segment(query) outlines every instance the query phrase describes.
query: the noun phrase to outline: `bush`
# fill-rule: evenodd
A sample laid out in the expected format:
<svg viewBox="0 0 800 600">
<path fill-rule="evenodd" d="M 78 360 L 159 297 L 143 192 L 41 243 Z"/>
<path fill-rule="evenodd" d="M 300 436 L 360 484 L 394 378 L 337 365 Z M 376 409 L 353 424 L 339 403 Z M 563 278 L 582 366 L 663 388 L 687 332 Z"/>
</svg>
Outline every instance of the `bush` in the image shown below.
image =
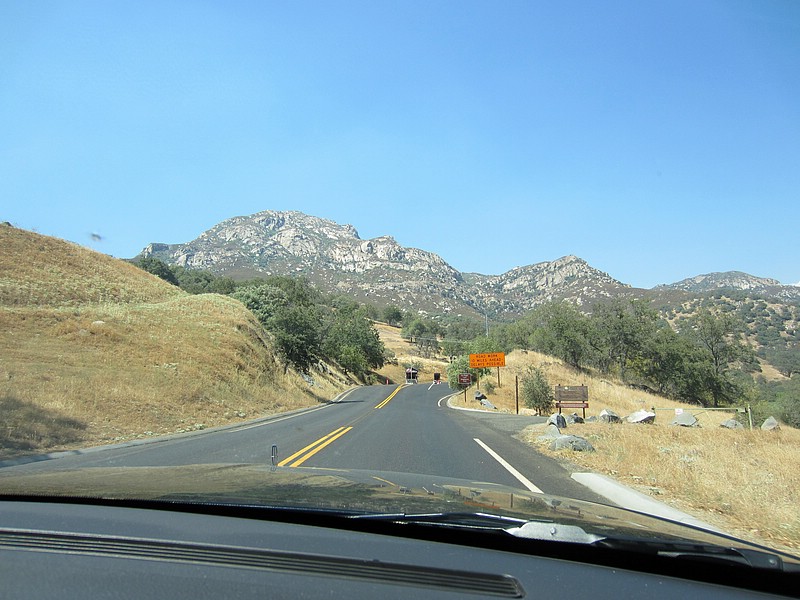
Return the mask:
<svg viewBox="0 0 800 600">
<path fill-rule="evenodd" d="M 521 378 L 521 395 L 525 406 L 536 410 L 538 414 L 547 414 L 552 411 L 554 404 L 554 397 L 553 390 L 544 373 L 539 367 L 529 367 L 527 373 Z"/>
</svg>

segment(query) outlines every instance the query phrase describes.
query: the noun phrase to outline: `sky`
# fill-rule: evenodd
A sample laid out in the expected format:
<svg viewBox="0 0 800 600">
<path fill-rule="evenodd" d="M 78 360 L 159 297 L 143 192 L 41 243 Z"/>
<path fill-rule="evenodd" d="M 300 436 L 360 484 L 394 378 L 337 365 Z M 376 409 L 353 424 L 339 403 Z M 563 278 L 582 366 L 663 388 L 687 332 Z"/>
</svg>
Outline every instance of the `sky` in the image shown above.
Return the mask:
<svg viewBox="0 0 800 600">
<path fill-rule="evenodd" d="M 150 242 L 186 243 L 224 219 L 266 210 L 295 210 L 356 227 L 363 240 L 389 234 L 403 245 L 434 252 L 460 271 L 491 274 L 572 254 L 627 284 L 647 288 L 704 273 L 737 270 L 791 284 L 800 282 L 800 6 L 796 0 L 578 1 L 574 0 L 156 1 L 8 0 L 0 3 L 0 221 L 79 243 L 117 257 L 131 258 Z"/>
</svg>

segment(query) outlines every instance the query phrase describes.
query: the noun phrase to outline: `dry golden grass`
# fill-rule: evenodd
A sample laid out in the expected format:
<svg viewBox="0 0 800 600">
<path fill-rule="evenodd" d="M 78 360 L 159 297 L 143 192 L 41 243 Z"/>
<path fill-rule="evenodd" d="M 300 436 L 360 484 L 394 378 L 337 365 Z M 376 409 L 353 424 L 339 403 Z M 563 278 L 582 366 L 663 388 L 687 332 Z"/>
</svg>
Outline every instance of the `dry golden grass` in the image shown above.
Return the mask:
<svg viewBox="0 0 800 600">
<path fill-rule="evenodd" d="M 105 443 L 139 437 L 204 428 L 309 405 L 332 397 L 349 383 L 343 376 L 317 374 L 313 388 L 292 371 L 284 374 L 260 325 L 238 300 L 216 295 L 192 296 L 124 262 L 55 239 L 0 226 L 3 246 L 0 286 L 0 456 Z M 95 302 L 96 290 L 115 289 L 113 299 Z M 77 287 L 85 276 L 86 290 Z"/>
<path fill-rule="evenodd" d="M 173 297 L 184 295 L 182 291 L 128 263 L 65 241 L 0 224 L 0 306 L 81 306 L 87 304 L 157 302 Z"/>
<path fill-rule="evenodd" d="M 595 453 L 570 453 L 568 459 L 582 467 L 606 474 L 725 530 L 756 542 L 800 549 L 800 514 L 795 500 L 800 492 L 800 432 L 786 428 L 776 432 L 731 430 L 710 426 L 700 429 L 671 426 L 665 417 L 663 422 L 650 425 L 611 425 L 596 423 L 572 426 L 564 433 L 573 433 L 588 439 L 597 448 Z M 541 428 L 529 428 L 523 435 L 524 439 L 545 453 L 554 454 L 547 445 L 536 441 Z"/>
<path fill-rule="evenodd" d="M 800 512 L 795 499 L 800 497 L 800 431 L 785 426 L 778 432 L 730 430 L 719 427 L 720 423 L 734 415 L 728 412 L 714 412 L 629 388 L 603 378 L 573 371 L 555 359 L 533 352 L 523 353 L 517 351 L 507 356 L 507 367 L 501 370 L 502 387 L 489 394 L 490 400 L 506 413 L 514 410 L 514 375 L 522 375 L 529 364 L 541 367 L 552 384 L 589 386 L 589 408 L 587 415 L 596 415 L 605 407 L 624 417 L 641 408 L 659 408 L 654 425 L 588 423 L 571 426 L 566 431 L 586 438 L 597 448 L 595 453 L 551 451 L 548 442 L 538 442 L 543 426 L 530 427 L 519 437 L 542 452 L 590 470 L 606 474 L 725 530 L 753 541 L 800 550 Z M 691 412 L 698 418 L 701 428 L 669 426 L 676 408 Z"/>
</svg>

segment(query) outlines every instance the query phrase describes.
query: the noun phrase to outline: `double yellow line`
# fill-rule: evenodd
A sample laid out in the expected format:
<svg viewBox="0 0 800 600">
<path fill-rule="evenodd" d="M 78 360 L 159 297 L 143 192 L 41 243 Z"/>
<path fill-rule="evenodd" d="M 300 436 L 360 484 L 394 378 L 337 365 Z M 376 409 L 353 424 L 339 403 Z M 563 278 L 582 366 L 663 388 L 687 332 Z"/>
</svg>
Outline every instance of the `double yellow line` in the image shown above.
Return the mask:
<svg viewBox="0 0 800 600">
<path fill-rule="evenodd" d="M 278 463 L 278 466 L 284 466 L 297 467 L 324 448 L 350 431 L 353 427 L 341 427 L 321 438 Z"/>
<path fill-rule="evenodd" d="M 296 467 L 301 465 L 307 460 L 354 428 L 351 425 L 345 427 L 341 427 L 322 437 L 278 463 L 278 466 L 285 466 Z M 377 409 L 383 408 L 403 387 L 402 385 L 396 388 L 389 396 L 375 407 Z"/>
<path fill-rule="evenodd" d="M 387 405 L 392 398 L 404 387 L 401 385 L 396 388 L 388 397 L 377 405 L 375 407 L 376 409 L 380 409 Z"/>
</svg>

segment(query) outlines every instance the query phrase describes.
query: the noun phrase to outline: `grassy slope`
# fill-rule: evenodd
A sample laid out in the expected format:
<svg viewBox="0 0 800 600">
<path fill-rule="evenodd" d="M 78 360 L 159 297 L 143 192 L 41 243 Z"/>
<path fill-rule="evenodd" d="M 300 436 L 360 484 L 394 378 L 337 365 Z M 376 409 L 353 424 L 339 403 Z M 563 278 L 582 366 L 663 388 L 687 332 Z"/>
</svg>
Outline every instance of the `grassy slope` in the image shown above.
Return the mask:
<svg viewBox="0 0 800 600">
<path fill-rule="evenodd" d="M 741 537 L 773 546 L 783 546 L 795 553 L 800 549 L 800 514 L 796 500 L 800 495 L 800 431 L 787 427 L 775 432 L 726 430 L 718 426 L 734 414 L 709 411 L 629 388 L 612 380 L 572 370 L 554 358 L 534 352 L 515 351 L 507 356 L 506 367 L 501 369 L 501 387 L 488 391 L 487 382 L 497 385 L 496 369 L 480 385 L 501 412 L 515 412 L 514 377 L 523 375 L 530 365 L 541 367 L 552 384 L 573 385 L 585 384 L 589 387 L 590 405 L 586 416 L 596 415 L 605 407 L 624 417 L 641 408 L 659 407 L 655 425 L 607 425 L 602 423 L 574 425 L 562 432 L 588 438 L 597 450 L 593 454 L 549 450 L 549 442 L 538 442 L 543 426 L 529 427 L 518 437 L 541 452 L 567 462 L 572 471 L 588 470 L 606 474 L 632 487 Z M 395 369 L 399 374 L 404 363 L 413 360 L 413 350 L 396 329 L 380 325 L 379 330 L 386 343 L 398 356 L 399 364 Z M 701 423 L 701 429 L 669 426 L 676 408 L 692 411 Z M 430 381 L 432 371 L 445 371 L 446 363 L 425 361 L 423 372 L 429 374 L 422 381 Z M 473 388 L 467 391 L 467 407 L 481 408 L 473 399 Z M 464 397 L 460 395 L 454 400 L 461 405 Z M 519 412 L 533 414 L 522 406 Z"/>
<path fill-rule="evenodd" d="M 191 296 L 130 264 L 63 241 L 6 226 L 0 226 L 0 412 L 3 416 L 0 431 L 0 456 L 105 443 L 138 437 L 208 427 L 310 404 L 332 397 L 343 383 L 318 376 L 313 389 L 291 372 L 284 375 L 259 324 L 239 302 L 217 294 Z"/>
</svg>

